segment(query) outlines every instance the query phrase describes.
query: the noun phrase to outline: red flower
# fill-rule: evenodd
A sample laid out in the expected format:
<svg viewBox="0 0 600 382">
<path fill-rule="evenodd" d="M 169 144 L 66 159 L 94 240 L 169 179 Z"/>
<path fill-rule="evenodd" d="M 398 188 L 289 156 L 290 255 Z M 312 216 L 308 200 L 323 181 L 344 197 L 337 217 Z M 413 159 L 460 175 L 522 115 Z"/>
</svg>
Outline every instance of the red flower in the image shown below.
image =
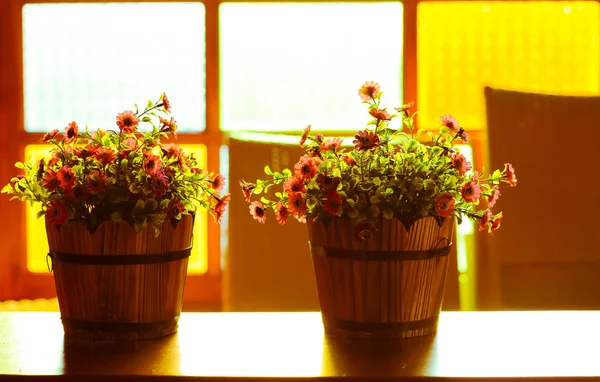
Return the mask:
<svg viewBox="0 0 600 382">
<path fill-rule="evenodd" d="M 144 162 L 143 161 L 143 166 L 146 173 L 151 175 L 155 173 L 159 170 L 161 165 L 161 161 L 160 157 L 148 153 L 144 153 L 144 154 L 146 158 Z"/>
<path fill-rule="evenodd" d="M 458 122 L 455 118 L 450 115 L 445 115 L 441 117 L 440 116 L 440 120 L 442 124 L 442 125 L 447 127 L 452 131 L 459 131 L 460 126 Z"/>
<path fill-rule="evenodd" d="M 94 154 L 95 158 L 99 161 L 104 165 L 108 164 L 114 161 L 116 157 L 115 153 L 112 149 L 101 147 L 102 148 L 98 148 Z"/>
<path fill-rule="evenodd" d="M 72 203 L 77 201 L 81 201 L 82 203 L 86 201 L 88 195 L 83 187 L 79 186 L 76 186 L 72 188 L 68 188 L 65 192 L 65 196 L 68 201 Z"/>
<path fill-rule="evenodd" d="M 64 143 L 69 143 L 78 136 L 79 129 L 77 124 L 74 120 L 65 128 L 64 139 Z"/>
<path fill-rule="evenodd" d="M 184 205 L 177 199 L 172 199 L 169 203 L 168 207 L 167 208 L 167 216 L 168 218 L 177 217 L 186 212 Z"/>
<path fill-rule="evenodd" d="M 66 189 L 68 189 L 72 187 L 75 181 L 75 177 L 71 168 L 67 166 L 63 166 L 58 172 L 56 176 L 59 182 L 60 186 Z"/>
<path fill-rule="evenodd" d="M 218 223 L 220 223 L 226 210 L 226 206 L 227 206 L 231 198 L 231 194 L 225 194 L 220 197 L 217 202 L 214 208 L 216 221 Z"/>
<path fill-rule="evenodd" d="M 507 183 L 508 183 L 512 186 L 516 186 L 517 184 L 517 180 L 513 166 L 509 163 L 507 163 L 506 162 L 504 171 L 505 175 L 505 179 Z"/>
<path fill-rule="evenodd" d="M 500 227 L 503 217 L 502 213 L 499 213 L 499 214 L 495 216 L 490 228 L 490 233 L 492 233 Z"/>
<path fill-rule="evenodd" d="M 380 85 L 376 82 L 372 81 L 366 81 L 361 87 L 358 92 L 359 97 L 364 101 L 368 102 L 377 98 L 381 95 L 380 89 L 381 89 Z"/>
<path fill-rule="evenodd" d="M 215 178 L 211 181 L 212 183 L 212 188 L 218 192 L 221 192 L 223 189 L 225 185 L 226 180 L 224 176 L 220 173 L 215 176 Z"/>
<path fill-rule="evenodd" d="M 178 145 L 171 143 L 165 145 L 161 145 L 161 149 L 163 153 L 163 155 L 167 157 L 168 158 L 173 158 L 178 157 L 182 152 L 182 150 Z"/>
<path fill-rule="evenodd" d="M 338 150 L 343 142 L 344 141 L 340 138 L 335 138 L 331 139 L 328 139 L 324 141 L 321 145 L 321 149 L 324 151 L 330 151 L 328 150 L 334 151 Z"/>
<path fill-rule="evenodd" d="M 76 147 L 74 150 L 74 154 L 78 157 L 82 159 L 85 159 L 91 157 L 95 155 L 96 151 L 99 147 L 97 146 L 88 146 L 84 147 Z"/>
<path fill-rule="evenodd" d="M 107 175 L 102 172 L 98 170 L 94 170 L 88 174 L 87 179 L 87 188 L 90 193 L 95 194 L 101 192 L 105 189 L 106 185 Z"/>
<path fill-rule="evenodd" d="M 47 190 L 52 191 L 58 188 L 59 184 L 59 181 L 57 177 L 57 173 L 54 171 L 50 169 L 48 169 L 48 173 L 47 174 L 44 178 L 43 180 L 44 186 Z"/>
<path fill-rule="evenodd" d="M 479 199 L 481 192 L 481 190 L 479 184 L 475 182 L 468 182 L 463 185 L 462 190 L 462 196 L 465 201 L 470 202 L 475 202 Z"/>
<path fill-rule="evenodd" d="M 275 212 L 276 220 L 277 220 L 280 225 L 281 225 L 285 224 L 289 215 L 288 211 L 284 204 L 280 202 L 276 205 Z"/>
<path fill-rule="evenodd" d="M 249 205 L 250 212 L 254 219 L 261 223 L 265 223 L 266 219 L 266 211 L 262 203 L 258 202 L 259 201 L 254 201 Z"/>
<path fill-rule="evenodd" d="M 317 172 L 317 166 L 313 158 L 306 156 L 302 156 L 299 162 L 294 166 L 295 172 L 295 176 L 304 180 L 310 180 Z"/>
<path fill-rule="evenodd" d="M 289 211 L 297 218 L 304 217 L 307 209 L 305 201 L 302 193 L 299 192 L 289 193 L 288 207 Z"/>
<path fill-rule="evenodd" d="M 371 109 L 370 111 L 369 109 L 369 114 L 379 121 L 380 120 L 391 120 L 391 117 L 389 113 L 384 109 Z"/>
<path fill-rule="evenodd" d="M 353 166 L 357 164 L 355 160 L 352 156 L 348 155 L 343 155 L 342 158 L 342 160 L 350 166 Z"/>
<path fill-rule="evenodd" d="M 307 191 L 306 190 L 303 179 L 296 177 L 292 176 L 287 179 L 284 184 L 283 188 L 285 192 L 289 195 L 290 193 L 299 192 L 303 193 Z"/>
<path fill-rule="evenodd" d="M 492 215 L 491 211 L 492 210 L 488 209 L 482 215 L 480 224 L 479 231 L 481 231 L 487 228 L 489 222 L 490 222 Z"/>
<path fill-rule="evenodd" d="M 326 198 L 324 202 L 324 208 L 326 212 L 332 215 L 337 216 L 341 216 L 342 212 L 342 200 L 340 195 L 335 191 L 331 191 L 327 193 Z"/>
<path fill-rule="evenodd" d="M 171 105 L 169 100 L 165 92 L 164 94 L 163 92 L 162 97 L 162 101 L 164 109 L 168 112 L 172 111 L 171 110 Z"/>
<path fill-rule="evenodd" d="M 55 138 L 55 137 L 59 131 L 58 129 L 54 129 L 54 130 L 48 133 L 44 134 L 44 136 L 38 141 L 41 142 L 47 142 Z"/>
<path fill-rule="evenodd" d="M 128 110 L 118 114 L 116 118 L 116 123 L 119 127 L 120 131 L 126 134 L 130 134 L 135 131 L 139 124 L 139 120 L 136 114 L 132 110 Z"/>
<path fill-rule="evenodd" d="M 378 146 L 379 142 L 379 136 L 369 131 L 365 130 L 360 132 L 354 137 L 356 138 L 353 142 L 357 150 L 367 150 L 374 147 Z"/>
<path fill-rule="evenodd" d="M 460 175 L 464 175 L 464 174 L 472 169 L 472 167 L 471 163 L 467 161 L 467 160 L 462 153 L 456 152 L 452 160 L 454 167 L 456 168 Z"/>
<path fill-rule="evenodd" d="M 62 201 L 56 200 L 49 203 L 46 210 L 46 214 L 49 222 L 53 224 L 60 225 L 66 222 L 68 218 L 68 212 L 67 208 Z"/>
<path fill-rule="evenodd" d="M 444 194 L 439 197 L 436 202 L 435 207 L 438 216 L 443 217 L 447 217 L 451 215 L 454 211 L 454 207 L 455 201 L 451 194 Z"/>
<path fill-rule="evenodd" d="M 324 190 L 327 191 L 333 190 L 334 192 L 342 179 L 338 177 L 331 177 L 322 173 L 319 173 L 316 180 L 318 185 Z M 306 191 L 301 191 L 304 192 Z"/>
<path fill-rule="evenodd" d="M 493 189 L 491 194 L 489 195 L 488 202 L 489 207 L 493 207 L 499 198 L 500 197 L 500 193 L 499 188 L 496 184 Z"/>
<path fill-rule="evenodd" d="M 303 131 L 302 136 L 301 134 L 300 145 L 302 148 L 308 138 L 309 132 L 310 134 L 311 125 L 308 125 Z"/>
<path fill-rule="evenodd" d="M 251 198 L 251 193 L 252 189 L 244 182 L 243 181 L 239 181 L 239 184 L 242 189 L 244 197 L 244 199 L 247 201 L 245 202 L 250 202 Z"/>
<path fill-rule="evenodd" d="M 165 119 L 159 116 L 159 119 L 160 123 L 164 126 L 161 127 L 161 131 L 165 132 L 169 132 L 175 135 L 176 137 L 176 132 L 178 127 L 176 121 L 172 116 L 170 120 Z"/>
</svg>

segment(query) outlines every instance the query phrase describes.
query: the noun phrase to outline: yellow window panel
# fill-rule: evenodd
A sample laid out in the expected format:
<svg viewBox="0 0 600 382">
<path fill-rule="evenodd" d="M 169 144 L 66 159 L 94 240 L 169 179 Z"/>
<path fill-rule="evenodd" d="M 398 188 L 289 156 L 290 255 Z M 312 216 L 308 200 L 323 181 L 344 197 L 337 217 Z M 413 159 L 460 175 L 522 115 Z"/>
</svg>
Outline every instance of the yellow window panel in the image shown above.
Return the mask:
<svg viewBox="0 0 600 382">
<path fill-rule="evenodd" d="M 600 4 L 596 1 L 436 1 L 418 3 L 418 96 L 419 122 L 422 127 L 435 127 L 441 114 L 452 113 L 467 130 L 484 128 L 485 124 L 484 86 L 545 93 L 569 95 L 593 95 L 599 93 L 600 81 L 600 43 Z"/>
<path fill-rule="evenodd" d="M 46 255 L 48 252 L 48 246 L 46 238 L 45 223 L 43 218 L 38 219 L 36 216 L 39 207 L 32 208 L 28 203 L 26 207 L 27 252 L 27 268 L 30 272 L 39 273 L 48 272 L 46 260 Z M 207 238 L 207 233 L 208 213 L 203 209 L 198 209 L 195 220 L 193 239 L 193 248 L 192 253 L 189 259 L 188 274 L 202 274 L 206 272 L 207 268 L 207 255 L 208 251 Z M 48 145 L 34 144 L 26 146 L 24 156 L 27 159 L 38 160 L 47 155 L 52 146 Z M 197 144 L 187 144 L 185 145 L 179 145 L 188 153 L 194 153 L 201 168 L 206 168 L 207 157 L 205 145 Z"/>
</svg>

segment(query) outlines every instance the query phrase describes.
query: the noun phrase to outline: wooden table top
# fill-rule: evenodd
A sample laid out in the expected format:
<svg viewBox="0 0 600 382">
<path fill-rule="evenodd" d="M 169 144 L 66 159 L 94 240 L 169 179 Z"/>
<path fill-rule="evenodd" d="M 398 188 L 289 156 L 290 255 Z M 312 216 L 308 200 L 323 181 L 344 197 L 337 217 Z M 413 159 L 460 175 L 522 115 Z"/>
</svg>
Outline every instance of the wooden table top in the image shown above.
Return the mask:
<svg viewBox="0 0 600 382">
<path fill-rule="evenodd" d="M 29 375 L 31 380 L 41 376 L 62 376 L 67 380 L 83 378 L 87 381 L 150 379 L 142 376 L 171 376 L 166 379 L 232 381 L 258 380 L 267 377 L 298 380 L 326 377 L 348 381 L 406 380 L 412 377 L 481 378 L 548 377 L 594 377 L 600 381 L 600 311 L 562 311 L 558 312 L 443 312 L 440 319 L 439 330 L 435 336 L 389 342 L 331 340 L 324 336 L 319 313 L 185 313 L 181 316 L 179 333 L 161 340 L 119 344 L 65 343 L 58 313 L 0 313 L 0 380 Z"/>
</svg>

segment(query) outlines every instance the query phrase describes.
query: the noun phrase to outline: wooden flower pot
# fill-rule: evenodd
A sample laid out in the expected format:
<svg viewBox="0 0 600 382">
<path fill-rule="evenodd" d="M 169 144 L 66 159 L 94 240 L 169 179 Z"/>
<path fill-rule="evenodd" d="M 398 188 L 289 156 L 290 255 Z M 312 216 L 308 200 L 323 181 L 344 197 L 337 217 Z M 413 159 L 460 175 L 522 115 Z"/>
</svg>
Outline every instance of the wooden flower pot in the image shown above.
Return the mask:
<svg viewBox="0 0 600 382">
<path fill-rule="evenodd" d="M 326 223 L 307 219 L 308 232 L 325 332 L 330 335 L 345 337 L 374 338 L 407 338 L 427 335 L 436 332 L 444 291 L 448 262 L 448 257 L 455 226 L 454 219 L 445 219 L 441 227 L 433 217 L 427 217 L 416 221 L 407 231 L 402 223 L 396 219 L 387 220 L 383 219 L 372 225 L 364 223 L 354 225 L 349 219 L 337 218 Z"/>
<path fill-rule="evenodd" d="M 126 222 L 105 222 L 91 235 L 82 223 L 67 224 L 59 228 L 46 222 L 46 227 L 50 252 L 48 256 L 54 276 L 61 316 L 66 338 L 101 341 L 134 340 L 157 338 L 176 332 L 181 309 L 189 255 L 191 248 L 194 219 L 192 215 L 185 215 L 174 228 L 168 220 L 160 228 L 161 234 L 155 238 L 153 228 L 149 227 L 138 233 Z"/>
</svg>

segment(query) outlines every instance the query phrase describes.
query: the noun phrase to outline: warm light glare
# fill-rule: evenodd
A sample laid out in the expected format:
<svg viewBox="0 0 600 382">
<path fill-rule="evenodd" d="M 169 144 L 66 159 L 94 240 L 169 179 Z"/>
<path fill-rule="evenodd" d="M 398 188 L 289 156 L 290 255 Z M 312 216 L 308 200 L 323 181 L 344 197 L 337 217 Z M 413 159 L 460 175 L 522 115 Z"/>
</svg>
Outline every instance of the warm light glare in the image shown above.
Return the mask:
<svg viewBox="0 0 600 382">
<path fill-rule="evenodd" d="M 320 314 L 313 312 L 304 313 L 270 313 L 266 321 L 264 313 L 229 313 L 225 315 L 218 313 L 187 314 L 181 318 L 179 331 L 180 371 L 181 375 L 193 375 L 239 377 L 320 377 L 323 364 L 323 348 L 324 342 L 323 329 Z"/>
<path fill-rule="evenodd" d="M 39 210 L 39 204 L 32 208 L 28 203 L 26 209 L 27 251 L 27 268 L 30 272 L 39 273 L 49 272 L 46 261 L 46 255 L 49 249 L 46 238 L 45 223 L 43 218 L 38 219 L 36 215 Z M 196 214 L 193 237 L 193 247 L 191 255 L 189 259 L 188 270 L 188 274 L 202 274 L 206 272 L 208 264 L 207 259 L 208 248 L 207 241 L 207 233 L 208 213 L 203 209 L 198 209 Z M 186 153 L 194 153 L 201 168 L 206 168 L 207 157 L 205 145 L 195 144 L 182 144 L 181 147 Z M 52 146 L 46 145 L 35 144 L 33 145 L 27 145 L 25 149 L 25 160 L 38 160 L 47 155 Z"/>
<path fill-rule="evenodd" d="M 149 98 L 156 102 L 161 92 L 166 92 L 172 104 L 173 115 L 178 122 L 180 131 L 202 131 L 205 127 L 205 10 L 202 2 L 81 3 L 24 4 L 23 9 L 23 64 L 25 127 L 27 131 L 35 132 L 61 129 L 74 120 L 82 126 L 88 125 L 92 128 L 114 128 L 116 113 L 133 109 L 136 102 L 143 110 Z"/>
<path fill-rule="evenodd" d="M 418 107 L 420 111 L 419 123 L 426 127 L 435 126 L 440 115 L 451 112 L 467 130 L 485 128 L 484 86 L 488 86 L 516 90 L 568 95 L 594 95 L 600 93 L 600 4 L 595 1 L 420 1 L 418 5 Z"/>
<path fill-rule="evenodd" d="M 220 44 L 221 128 L 228 131 L 301 131 L 308 123 L 318 130 L 338 130 L 353 131 L 364 127 L 369 117 L 357 94 L 360 87 L 366 80 L 380 81 L 390 107 L 399 106 L 402 102 L 403 7 L 401 2 L 377 2 L 361 3 L 325 2 L 321 3 L 221 3 L 219 10 Z"/>
</svg>

